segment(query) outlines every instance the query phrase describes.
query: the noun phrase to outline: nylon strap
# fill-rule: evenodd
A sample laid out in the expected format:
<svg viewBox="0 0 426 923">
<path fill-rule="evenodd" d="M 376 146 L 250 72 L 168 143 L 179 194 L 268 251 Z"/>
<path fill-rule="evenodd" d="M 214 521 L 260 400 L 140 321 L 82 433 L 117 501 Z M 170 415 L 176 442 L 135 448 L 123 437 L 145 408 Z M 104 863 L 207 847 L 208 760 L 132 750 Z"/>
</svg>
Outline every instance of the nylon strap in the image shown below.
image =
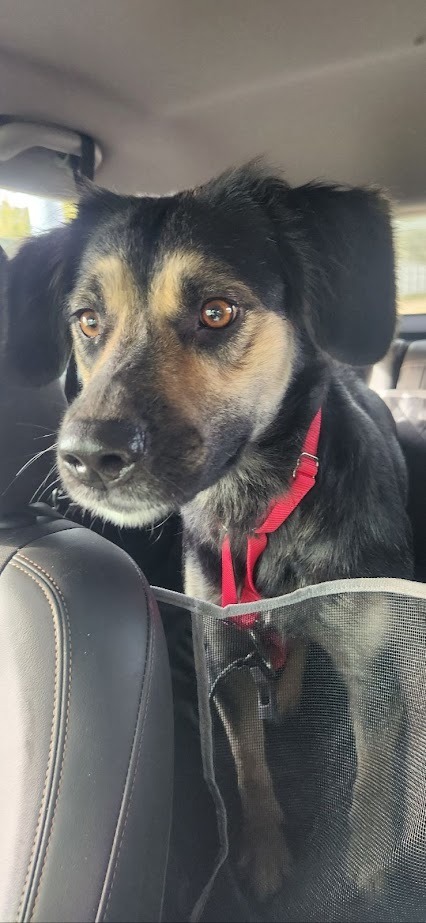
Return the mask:
<svg viewBox="0 0 426 923">
<path fill-rule="evenodd" d="M 317 454 L 321 423 L 321 408 L 315 416 L 310 426 L 300 455 L 293 473 L 293 479 L 288 491 L 271 506 L 264 521 L 247 539 L 246 570 L 240 595 L 237 589 L 229 534 L 225 536 L 222 546 L 222 607 L 241 603 L 258 601 L 262 598 L 255 586 L 254 575 L 256 564 L 267 547 L 268 535 L 274 532 L 285 522 L 307 494 L 314 486 L 319 465 Z M 246 629 L 253 629 L 259 619 L 256 613 L 233 617 L 230 621 L 240 627 Z"/>
</svg>

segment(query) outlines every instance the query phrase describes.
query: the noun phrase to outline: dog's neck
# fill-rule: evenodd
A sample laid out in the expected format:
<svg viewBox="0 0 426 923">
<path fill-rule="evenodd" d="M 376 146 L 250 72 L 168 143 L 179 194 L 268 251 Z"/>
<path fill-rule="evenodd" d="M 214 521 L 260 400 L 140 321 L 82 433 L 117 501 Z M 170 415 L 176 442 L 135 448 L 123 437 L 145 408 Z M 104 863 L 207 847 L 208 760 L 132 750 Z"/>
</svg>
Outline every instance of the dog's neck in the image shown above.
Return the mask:
<svg viewBox="0 0 426 923">
<path fill-rule="evenodd" d="M 315 414 L 324 401 L 330 377 L 330 369 L 326 361 L 310 358 L 309 362 L 304 362 L 294 375 L 274 421 L 258 441 L 248 445 L 233 468 L 213 486 L 201 492 L 183 511 L 185 524 L 200 542 L 216 546 L 220 545 L 225 530 L 237 538 L 243 538 L 261 521 L 272 501 L 282 495 L 288 487 L 308 430 Z"/>
</svg>

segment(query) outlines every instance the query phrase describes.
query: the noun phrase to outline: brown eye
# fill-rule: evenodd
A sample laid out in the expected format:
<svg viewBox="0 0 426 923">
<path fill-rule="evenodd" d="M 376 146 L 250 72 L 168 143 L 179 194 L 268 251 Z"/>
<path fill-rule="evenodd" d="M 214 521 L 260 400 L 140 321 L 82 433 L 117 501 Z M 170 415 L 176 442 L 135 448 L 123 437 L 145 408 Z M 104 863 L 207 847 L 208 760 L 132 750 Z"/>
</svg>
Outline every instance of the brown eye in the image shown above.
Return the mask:
<svg viewBox="0 0 426 923">
<path fill-rule="evenodd" d="M 237 307 L 224 299 L 213 299 L 206 302 L 201 309 L 200 316 L 201 323 L 206 327 L 213 329 L 220 329 L 225 327 L 234 321 L 237 315 Z"/>
<path fill-rule="evenodd" d="M 86 337 L 90 338 L 94 338 L 98 336 L 100 332 L 100 320 L 99 316 L 95 311 L 87 309 L 81 312 L 78 316 L 78 320 L 81 330 Z"/>
</svg>

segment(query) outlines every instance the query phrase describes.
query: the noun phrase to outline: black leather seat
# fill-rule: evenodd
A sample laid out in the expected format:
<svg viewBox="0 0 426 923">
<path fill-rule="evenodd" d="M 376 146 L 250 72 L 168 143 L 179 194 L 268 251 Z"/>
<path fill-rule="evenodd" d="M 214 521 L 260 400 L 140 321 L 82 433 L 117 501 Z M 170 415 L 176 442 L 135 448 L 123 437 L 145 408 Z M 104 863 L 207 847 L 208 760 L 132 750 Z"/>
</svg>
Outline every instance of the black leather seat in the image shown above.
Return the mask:
<svg viewBox="0 0 426 923">
<path fill-rule="evenodd" d="M 171 813 L 173 729 L 169 668 L 160 618 L 147 584 L 124 552 L 87 530 L 41 516 L 34 524 L 1 533 L 0 553 L 6 560 L 0 579 L 0 737 L 2 748 L 0 799 L 0 916 L 1 920 L 80 921 L 103 920 L 159 920 L 161 909 Z"/>
<path fill-rule="evenodd" d="M 0 668 L 0 920 L 79 921 L 160 920 L 171 822 L 173 763 L 173 717 L 170 672 L 163 630 L 157 607 L 144 577 L 125 553 L 95 533 L 55 515 L 47 508 L 30 509 L 27 503 L 54 461 L 46 454 L 14 480 L 14 472 L 26 463 L 41 443 L 34 438 L 54 430 L 65 402 L 58 384 L 34 392 L 11 386 L 4 366 L 0 369 Z"/>
<path fill-rule="evenodd" d="M 415 579 L 426 583 L 426 341 L 422 340 L 409 344 L 402 341 L 396 341 L 387 357 L 373 369 L 369 384 L 385 401 L 393 414 L 397 426 L 398 434 L 407 462 L 409 474 L 409 495 L 408 508 L 413 527 L 415 559 Z"/>
</svg>

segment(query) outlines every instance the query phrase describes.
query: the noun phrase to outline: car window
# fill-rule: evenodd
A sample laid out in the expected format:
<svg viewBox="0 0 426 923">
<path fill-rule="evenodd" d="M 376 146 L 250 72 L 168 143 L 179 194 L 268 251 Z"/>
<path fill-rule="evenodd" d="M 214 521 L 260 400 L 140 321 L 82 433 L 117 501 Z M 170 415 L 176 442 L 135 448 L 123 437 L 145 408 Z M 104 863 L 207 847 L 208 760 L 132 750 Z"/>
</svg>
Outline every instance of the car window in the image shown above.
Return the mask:
<svg viewBox="0 0 426 923">
<path fill-rule="evenodd" d="M 395 239 L 397 259 L 398 308 L 400 314 L 426 314 L 426 210 L 398 214 L 395 223 Z"/>
<path fill-rule="evenodd" d="M 398 299 L 398 310 L 400 314 L 426 314 L 426 211 L 399 212 L 394 222 L 397 265 Z M 16 252 L 23 238 L 46 231 L 71 219 L 75 213 L 75 204 L 70 201 L 64 201 L 0 189 L 0 244 L 10 258 Z"/>
<path fill-rule="evenodd" d="M 0 244 L 9 257 L 14 256 L 23 238 L 41 233 L 70 220 L 76 208 L 72 202 L 53 199 L 0 189 Z"/>
</svg>

